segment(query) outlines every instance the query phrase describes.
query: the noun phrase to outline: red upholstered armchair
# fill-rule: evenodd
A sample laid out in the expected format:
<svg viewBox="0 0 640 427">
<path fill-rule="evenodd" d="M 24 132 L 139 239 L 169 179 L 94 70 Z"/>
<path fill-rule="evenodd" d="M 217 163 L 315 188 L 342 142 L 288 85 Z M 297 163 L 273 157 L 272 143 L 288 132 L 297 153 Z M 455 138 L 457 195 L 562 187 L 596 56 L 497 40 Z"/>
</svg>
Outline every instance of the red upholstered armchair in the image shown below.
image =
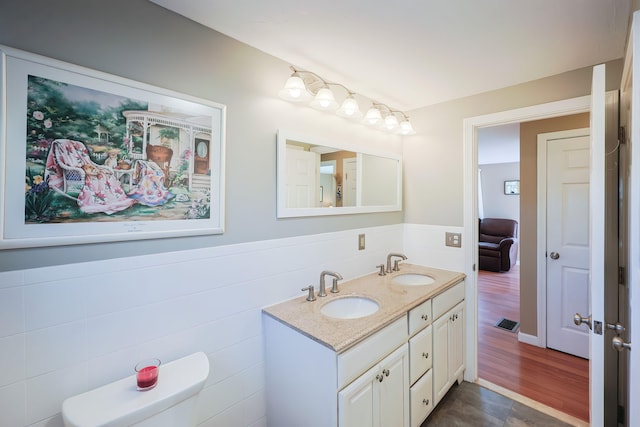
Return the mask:
<svg viewBox="0 0 640 427">
<path fill-rule="evenodd" d="M 515 264 L 517 258 L 518 244 L 517 236 L 518 228 L 518 222 L 510 219 L 488 218 L 480 219 L 479 228 L 479 269 L 497 272 L 509 271 L 511 267 Z"/>
</svg>

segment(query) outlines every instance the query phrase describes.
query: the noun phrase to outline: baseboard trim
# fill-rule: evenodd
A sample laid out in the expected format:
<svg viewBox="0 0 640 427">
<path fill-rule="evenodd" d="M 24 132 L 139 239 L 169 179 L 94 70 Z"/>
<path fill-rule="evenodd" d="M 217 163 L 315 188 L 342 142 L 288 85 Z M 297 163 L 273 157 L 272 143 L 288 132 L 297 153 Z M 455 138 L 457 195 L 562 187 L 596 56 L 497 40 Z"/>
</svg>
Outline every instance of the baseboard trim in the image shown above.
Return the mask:
<svg viewBox="0 0 640 427">
<path fill-rule="evenodd" d="M 541 342 L 538 336 L 531 335 L 522 333 L 523 332 L 519 332 L 518 335 L 518 341 L 521 342 L 539 347 L 544 347 L 541 343 Z"/>
</svg>

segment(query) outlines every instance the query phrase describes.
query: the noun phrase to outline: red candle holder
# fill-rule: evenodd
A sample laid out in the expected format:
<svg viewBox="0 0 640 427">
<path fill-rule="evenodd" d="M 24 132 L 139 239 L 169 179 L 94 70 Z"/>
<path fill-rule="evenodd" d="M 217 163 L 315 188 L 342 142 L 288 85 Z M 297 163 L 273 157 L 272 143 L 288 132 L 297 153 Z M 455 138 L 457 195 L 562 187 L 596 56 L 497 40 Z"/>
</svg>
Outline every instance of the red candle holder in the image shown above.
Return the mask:
<svg viewBox="0 0 640 427">
<path fill-rule="evenodd" d="M 158 379 L 159 369 L 161 362 L 159 359 L 153 358 L 146 359 L 137 363 L 135 367 L 137 386 L 137 390 L 142 391 L 150 390 L 156 386 Z"/>
</svg>

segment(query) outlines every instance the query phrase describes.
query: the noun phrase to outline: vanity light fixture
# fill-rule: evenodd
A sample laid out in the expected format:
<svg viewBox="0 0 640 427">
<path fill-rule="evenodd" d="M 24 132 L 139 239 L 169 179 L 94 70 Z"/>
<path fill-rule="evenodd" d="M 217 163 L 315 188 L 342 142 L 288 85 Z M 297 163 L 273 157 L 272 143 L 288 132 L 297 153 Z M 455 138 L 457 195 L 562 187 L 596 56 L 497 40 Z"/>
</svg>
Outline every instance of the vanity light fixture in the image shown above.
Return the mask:
<svg viewBox="0 0 640 427">
<path fill-rule="evenodd" d="M 279 91 L 279 96 L 286 100 L 294 102 L 307 102 L 311 100 L 309 105 L 318 110 L 335 112 L 339 116 L 349 119 L 358 119 L 363 116 L 355 93 L 339 83 L 330 82 L 325 80 L 313 72 L 301 70 L 291 67 L 293 73 L 286 82 L 284 88 Z M 413 135 L 415 132 L 406 114 L 400 111 L 394 110 L 385 105 L 373 100 L 366 100 L 372 104 L 364 116 L 363 123 L 369 126 L 376 127 L 383 131 L 404 135 Z M 341 104 L 336 100 L 336 94 L 332 88 L 339 88 L 345 94 Z M 365 98 L 358 94 L 358 98 Z"/>
<path fill-rule="evenodd" d="M 349 118 L 358 118 L 362 117 L 362 113 L 356 100 L 353 93 L 350 93 L 345 99 L 340 107 L 336 112 L 339 116 Z"/>
<path fill-rule="evenodd" d="M 328 111 L 334 111 L 338 108 L 338 104 L 336 100 L 332 91 L 326 85 L 319 89 L 316 95 L 313 100 L 310 104 L 310 106 L 319 110 Z"/>
<path fill-rule="evenodd" d="M 308 92 L 304 82 L 297 72 L 295 72 L 289 78 L 285 84 L 284 88 L 279 91 L 279 96 L 284 99 L 291 101 L 298 102 L 307 101 L 311 99 L 311 94 Z"/>
<path fill-rule="evenodd" d="M 373 126 L 380 124 L 382 121 L 382 115 L 380 111 L 377 107 L 373 106 L 367 111 L 367 112 L 363 121 L 364 123 L 368 125 Z"/>
<path fill-rule="evenodd" d="M 397 118 L 394 114 L 389 114 L 384 118 L 384 122 L 383 126 L 385 130 L 391 132 L 396 131 L 399 127 L 399 122 Z"/>
</svg>

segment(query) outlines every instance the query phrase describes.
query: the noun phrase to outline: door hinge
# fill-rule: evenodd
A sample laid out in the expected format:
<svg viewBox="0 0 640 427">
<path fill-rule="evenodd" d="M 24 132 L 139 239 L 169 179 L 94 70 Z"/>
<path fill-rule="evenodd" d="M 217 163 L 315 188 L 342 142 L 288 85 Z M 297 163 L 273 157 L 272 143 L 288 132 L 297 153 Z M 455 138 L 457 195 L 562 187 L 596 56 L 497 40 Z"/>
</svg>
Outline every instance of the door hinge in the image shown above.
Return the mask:
<svg viewBox="0 0 640 427">
<path fill-rule="evenodd" d="M 621 285 L 626 285 L 626 280 L 625 267 L 621 266 L 619 266 L 618 271 L 618 284 Z"/>
<path fill-rule="evenodd" d="M 617 414 L 618 424 L 621 425 L 625 425 L 625 417 L 626 419 L 625 413 L 626 415 L 625 407 L 621 405 L 618 405 L 617 410 Z"/>
<path fill-rule="evenodd" d="M 476 264 L 474 263 L 472 267 L 472 271 L 474 271 L 475 273 L 476 269 Z"/>
<path fill-rule="evenodd" d="M 626 137 L 625 128 L 622 126 L 619 127 L 618 136 L 618 140 L 620 144 L 625 144 L 626 142 Z"/>
</svg>

